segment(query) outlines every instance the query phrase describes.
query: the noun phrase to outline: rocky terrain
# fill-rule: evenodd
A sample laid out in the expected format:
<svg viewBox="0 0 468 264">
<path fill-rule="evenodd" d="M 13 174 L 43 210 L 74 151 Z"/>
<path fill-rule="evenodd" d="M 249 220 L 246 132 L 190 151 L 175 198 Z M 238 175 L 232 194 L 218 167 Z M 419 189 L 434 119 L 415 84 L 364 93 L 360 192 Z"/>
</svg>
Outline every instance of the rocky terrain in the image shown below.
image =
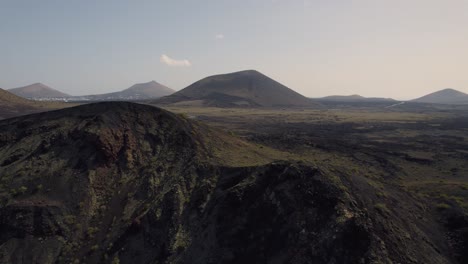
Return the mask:
<svg viewBox="0 0 468 264">
<path fill-rule="evenodd" d="M 444 240 L 439 240 L 442 231 L 431 219 L 431 215 L 410 196 L 391 184 L 392 196 L 379 204 L 380 187 L 368 183 L 363 175 L 349 173 L 324 165 L 317 166 L 290 153 L 278 151 L 262 145 L 246 142 L 236 137 L 155 107 L 122 102 L 93 104 L 0 121 L 0 263 L 319 263 L 451 263 L 454 259 Z"/>
</svg>

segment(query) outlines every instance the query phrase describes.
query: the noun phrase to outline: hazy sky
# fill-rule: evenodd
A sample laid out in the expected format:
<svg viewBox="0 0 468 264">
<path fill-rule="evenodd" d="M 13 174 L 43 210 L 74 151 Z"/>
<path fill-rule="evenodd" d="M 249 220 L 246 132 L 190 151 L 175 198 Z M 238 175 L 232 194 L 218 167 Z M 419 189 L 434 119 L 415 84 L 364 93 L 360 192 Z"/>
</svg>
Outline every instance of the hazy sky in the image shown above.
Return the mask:
<svg viewBox="0 0 468 264">
<path fill-rule="evenodd" d="M 39 82 L 74 95 L 109 92 L 124 89 L 135 83 L 155 80 L 177 90 L 209 75 L 248 69 L 258 70 L 306 96 L 316 97 L 334 94 L 356 94 L 407 99 L 448 87 L 468 93 L 468 0 L 218 0 L 169 0 L 165 1 L 147 0 L 0 0 L 0 88 L 11 88 Z"/>
</svg>

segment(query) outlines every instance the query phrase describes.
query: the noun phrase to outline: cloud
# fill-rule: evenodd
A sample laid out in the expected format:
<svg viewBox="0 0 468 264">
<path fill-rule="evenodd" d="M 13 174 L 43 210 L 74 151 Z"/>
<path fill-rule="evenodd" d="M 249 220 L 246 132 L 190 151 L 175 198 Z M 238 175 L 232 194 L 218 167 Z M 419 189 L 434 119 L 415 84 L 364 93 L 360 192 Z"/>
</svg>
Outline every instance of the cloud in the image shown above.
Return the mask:
<svg viewBox="0 0 468 264">
<path fill-rule="evenodd" d="M 160 61 L 163 63 L 169 66 L 176 67 L 189 67 L 191 66 L 191 62 L 190 61 L 185 59 L 183 60 L 177 60 L 170 57 L 165 54 L 163 54 L 162 56 L 161 54 Z"/>
<path fill-rule="evenodd" d="M 224 35 L 222 34 L 217 34 L 216 36 L 215 34 L 215 39 L 220 40 L 224 39 Z"/>
</svg>

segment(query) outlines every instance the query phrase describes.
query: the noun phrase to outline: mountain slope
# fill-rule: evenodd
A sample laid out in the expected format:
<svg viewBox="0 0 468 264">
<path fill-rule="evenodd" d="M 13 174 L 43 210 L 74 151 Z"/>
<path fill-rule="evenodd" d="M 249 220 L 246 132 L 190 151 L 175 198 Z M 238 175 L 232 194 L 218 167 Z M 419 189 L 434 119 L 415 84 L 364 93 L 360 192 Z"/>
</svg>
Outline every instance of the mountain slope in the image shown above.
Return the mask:
<svg viewBox="0 0 468 264">
<path fill-rule="evenodd" d="M 0 121 L 0 263 L 284 263 L 412 263 L 416 260 L 422 263 L 449 263 L 436 242 L 431 241 L 426 222 L 414 223 L 425 212 L 416 206 L 404 209 L 413 213 L 401 218 L 397 207 L 378 209 L 367 205 L 366 200 L 373 200 L 378 190 L 369 185 L 363 190 L 357 189 L 359 178 L 343 180 L 339 177 L 307 164 L 272 160 L 285 158 L 284 153 L 249 143 L 155 107 L 121 102 L 93 104 Z M 397 205 L 407 205 L 408 199 L 402 196 Z"/>
<path fill-rule="evenodd" d="M 100 101 L 123 100 L 139 100 L 152 99 L 161 97 L 169 95 L 175 92 L 175 91 L 155 81 L 149 82 L 136 84 L 124 90 L 117 92 L 96 95 L 78 96 L 69 99 L 74 100 L 79 100 Z"/>
<path fill-rule="evenodd" d="M 4 119 L 19 116 L 38 112 L 67 107 L 67 105 L 61 103 L 39 102 L 33 101 L 20 97 L 2 89 L 0 89 L 0 119 Z"/>
<path fill-rule="evenodd" d="M 463 93 L 454 89 L 447 88 L 449 89 L 444 89 L 424 96 L 416 99 L 410 100 L 413 102 L 426 103 L 449 104 L 468 104 L 468 94 Z"/>
<path fill-rule="evenodd" d="M 156 103 L 198 104 L 216 106 L 306 106 L 311 105 L 310 100 L 296 92 L 264 75 L 256 71 L 250 70 L 207 77 L 190 85 L 182 90 L 155 102 Z"/>
<path fill-rule="evenodd" d="M 30 85 L 22 87 L 10 89 L 8 91 L 16 95 L 20 96 L 24 98 L 32 99 L 51 98 L 60 98 L 67 97 L 71 96 L 67 94 L 51 88 L 41 83 L 35 83 Z"/>
<path fill-rule="evenodd" d="M 23 105 L 27 105 L 34 104 L 33 102 L 29 100 L 22 97 L 16 95 L 8 91 L 1 89 L 0 90 L 0 104 L 3 106 L 8 106 Z"/>
</svg>

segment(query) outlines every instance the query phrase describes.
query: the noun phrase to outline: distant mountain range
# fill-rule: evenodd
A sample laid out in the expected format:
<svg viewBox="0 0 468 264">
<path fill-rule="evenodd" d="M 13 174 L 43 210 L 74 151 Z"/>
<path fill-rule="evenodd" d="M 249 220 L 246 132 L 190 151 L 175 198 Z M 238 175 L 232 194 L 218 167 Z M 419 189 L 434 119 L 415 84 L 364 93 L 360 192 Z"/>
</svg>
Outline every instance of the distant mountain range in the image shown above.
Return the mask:
<svg viewBox="0 0 468 264">
<path fill-rule="evenodd" d="M 127 101 L 138 100 L 153 99 L 169 95 L 175 92 L 175 91 L 155 81 L 151 81 L 149 82 L 136 84 L 127 89 L 117 92 L 96 95 L 74 96 L 58 91 L 41 83 L 37 83 L 26 86 L 8 90 L 9 92 L 27 99 L 42 101 L 116 101 L 114 100 L 120 101 L 129 100 Z"/>
<path fill-rule="evenodd" d="M 136 84 L 122 91 L 103 94 L 79 96 L 73 96 L 59 91 L 41 83 L 36 83 L 22 87 L 7 90 L 23 98 L 39 101 L 127 101 L 157 99 L 151 103 L 160 104 L 170 104 L 191 106 L 246 107 L 259 106 L 264 107 L 287 106 L 309 106 L 316 105 L 321 102 L 364 103 L 373 103 L 398 102 L 392 98 L 366 97 L 359 95 L 335 95 L 318 98 L 307 98 L 291 89 L 255 70 L 246 70 L 237 72 L 206 77 L 177 92 L 155 81 Z M 468 94 L 448 88 L 408 101 L 418 103 L 453 104 L 468 104 Z"/>
<path fill-rule="evenodd" d="M 322 101 L 327 101 L 348 102 L 394 102 L 397 101 L 391 98 L 370 97 L 365 97 L 358 95 L 351 95 L 347 96 L 337 95 L 332 95 L 334 96 L 330 96 L 319 98 L 313 98 L 313 100 Z"/>
<path fill-rule="evenodd" d="M 416 99 L 410 100 L 408 102 L 422 103 L 441 104 L 468 104 L 468 94 L 449 88 L 438 91 L 429 94 Z M 398 101 L 391 98 L 368 97 L 364 97 L 359 95 L 351 95 L 347 96 L 337 95 L 318 98 L 312 98 L 312 100 L 320 102 L 343 102 L 347 103 L 370 102 L 396 102 Z"/>
<path fill-rule="evenodd" d="M 29 99 L 42 99 L 49 98 L 49 99 L 56 98 L 60 98 L 69 97 L 71 96 L 67 94 L 54 89 L 41 83 L 36 83 L 22 87 L 10 89 L 8 91 L 18 96 Z"/>
<path fill-rule="evenodd" d="M 448 88 L 449 89 L 445 89 L 431 93 L 422 97 L 412 100 L 411 99 L 412 102 L 425 103 L 449 104 L 468 104 L 468 94 L 458 91 L 454 89 Z"/>
<path fill-rule="evenodd" d="M 163 97 L 153 103 L 159 104 L 193 105 L 214 106 L 227 107 L 232 106 L 236 107 L 243 106 L 261 106 L 265 107 L 282 106 L 305 106 L 312 105 L 311 100 L 255 70 L 248 70 L 233 73 L 210 76 L 198 81 L 187 87 L 169 96 Z"/>
</svg>

